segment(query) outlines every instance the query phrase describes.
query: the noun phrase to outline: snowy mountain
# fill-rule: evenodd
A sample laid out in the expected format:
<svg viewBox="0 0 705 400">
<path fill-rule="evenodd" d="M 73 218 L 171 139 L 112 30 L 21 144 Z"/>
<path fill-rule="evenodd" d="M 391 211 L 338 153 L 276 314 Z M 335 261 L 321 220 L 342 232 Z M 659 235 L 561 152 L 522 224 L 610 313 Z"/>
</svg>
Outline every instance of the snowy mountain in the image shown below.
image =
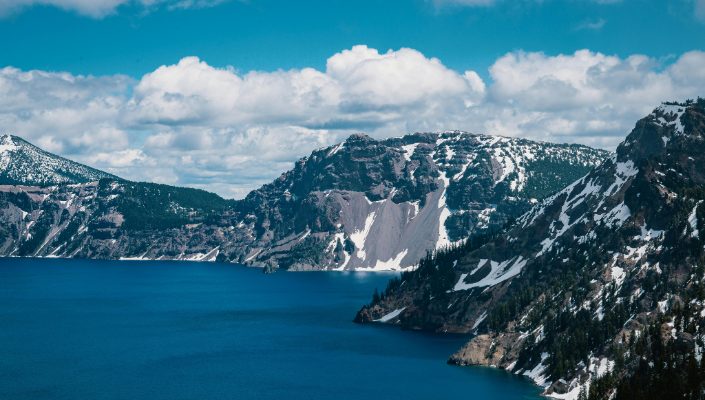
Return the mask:
<svg viewBox="0 0 705 400">
<path fill-rule="evenodd" d="M 381 321 L 418 329 L 478 333 L 450 359 L 452 363 L 490 365 L 528 376 L 545 388 L 545 393 L 554 397 L 577 399 L 582 392 L 587 398 L 698 398 L 703 392 L 699 369 L 705 329 L 705 236 L 701 235 L 705 213 L 705 172 L 705 99 L 695 102 L 665 104 L 640 121 L 611 158 L 559 192 L 547 198 L 518 219 L 504 234 L 486 235 L 461 246 L 424 260 L 415 272 L 405 274 L 357 314 L 358 322 Z"/>
<path fill-rule="evenodd" d="M 84 183 L 104 178 L 119 179 L 113 175 L 86 166 L 47 152 L 16 136 L 3 134 L 0 138 L 0 185 L 10 185 L 19 184 L 45 186 L 63 184 Z"/>
<path fill-rule="evenodd" d="M 326 266 L 335 269 L 399 269 L 413 266 L 428 251 L 458 242 L 478 231 L 497 229 L 530 208 L 532 204 L 558 190 L 602 161 L 609 153 L 577 145 L 560 145 L 454 131 L 441 133 L 425 133 L 378 141 L 364 135 L 353 135 L 343 143 L 313 152 L 271 184 L 253 192 L 239 205 L 243 213 L 255 216 L 251 230 L 258 235 L 269 230 L 274 232 L 272 240 L 257 243 L 244 261 L 260 262 L 290 269 L 306 269 Z"/>
<path fill-rule="evenodd" d="M 585 173 L 608 156 L 607 152 L 576 145 L 561 145 L 459 132 L 417 134 L 379 141 L 364 135 L 353 135 L 343 143 L 316 151 L 296 163 L 293 169 L 239 201 L 226 200 L 206 192 L 160 185 L 103 179 L 96 183 L 45 188 L 0 187 L 0 219 L 5 227 L 0 239 L 0 254 L 65 257 L 217 260 L 293 270 L 338 269 L 387 270 L 413 267 L 427 251 L 448 246 L 478 232 L 495 231 L 539 201 Z"/>
</svg>

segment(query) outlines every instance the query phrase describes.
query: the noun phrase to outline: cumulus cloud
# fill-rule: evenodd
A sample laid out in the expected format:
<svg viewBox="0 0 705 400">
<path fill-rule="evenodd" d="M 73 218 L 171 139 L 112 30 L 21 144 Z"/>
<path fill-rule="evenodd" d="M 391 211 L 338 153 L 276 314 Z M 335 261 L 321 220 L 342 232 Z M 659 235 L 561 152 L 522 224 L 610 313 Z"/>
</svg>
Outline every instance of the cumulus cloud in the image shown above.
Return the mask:
<svg viewBox="0 0 705 400">
<path fill-rule="evenodd" d="M 324 73 L 308 68 L 300 70 L 266 72 L 251 72 L 241 76 L 233 68 L 217 69 L 194 57 L 186 57 L 177 64 L 161 67 L 143 77 L 135 89 L 135 96 L 129 104 L 138 122 L 172 125 L 185 124 L 196 124 L 206 121 L 211 125 L 226 126 L 239 123 L 276 120 L 301 123 L 310 118 L 313 112 L 324 114 L 339 102 L 340 89 L 337 83 Z"/>
<path fill-rule="evenodd" d="M 0 16 L 18 12 L 35 5 L 56 7 L 67 11 L 71 11 L 86 16 L 93 18 L 102 18 L 108 15 L 115 13 L 118 8 L 125 5 L 134 5 L 146 9 L 163 6 L 169 9 L 202 8 L 214 6 L 228 0 L 0 0 Z"/>
<path fill-rule="evenodd" d="M 343 87 L 346 95 L 344 100 L 346 107 L 375 109 L 387 107 L 403 107 L 433 99 L 456 98 L 483 94 L 484 88 L 476 74 L 470 72 L 468 78 L 447 68 L 436 58 L 429 59 L 416 50 L 406 48 L 381 54 L 377 50 L 362 46 L 355 46 L 350 50 L 345 50 L 329 58 L 326 67 L 326 73 Z"/>
<path fill-rule="evenodd" d="M 614 147 L 635 120 L 647 113 L 661 101 L 696 97 L 705 93 L 705 80 L 698 64 L 705 61 L 705 53 L 697 51 L 686 53 L 665 69 L 655 60 L 639 54 L 623 58 L 582 50 L 570 55 L 547 56 L 541 53 L 510 53 L 497 60 L 490 70 L 493 83 L 490 94 L 491 102 L 495 106 L 512 107 L 522 111 L 515 124 L 504 123 L 504 129 L 513 134 L 527 133 L 539 138 L 542 130 L 545 139 L 579 141 L 589 144 Z M 535 115 L 527 120 L 527 115 Z"/>
<path fill-rule="evenodd" d="M 79 76 L 69 74 L 38 71 L 23 71 L 10 67 L 0 69 L 0 126 L 31 138 L 36 138 L 39 144 L 51 151 L 73 154 L 90 151 L 99 148 L 119 149 L 127 145 L 127 132 L 123 130 L 119 122 L 121 113 L 128 98 L 128 90 L 135 83 L 131 78 L 117 75 L 105 77 Z"/>
<path fill-rule="evenodd" d="M 5 15 L 13 12 L 17 12 L 28 7 L 35 5 L 40 5 L 57 7 L 65 10 L 74 11 L 90 17 L 99 18 L 111 13 L 119 6 L 130 0 L 0 0 L 0 15 Z"/>
<path fill-rule="evenodd" d="M 692 98 L 705 93 L 705 53 L 697 51 L 685 53 L 667 65 L 641 54 L 623 58 L 582 49 L 572 54 L 551 55 L 516 51 L 498 58 L 490 68 L 487 82 L 474 71 L 455 71 L 413 49 L 381 51 L 364 46 L 356 46 L 330 56 L 323 71 L 311 68 L 286 70 L 241 72 L 232 67 L 217 68 L 195 57 L 187 57 L 174 64 L 162 66 L 136 80 L 120 75 L 97 77 L 4 68 L 0 72 L 0 123 L 5 128 L 43 147 L 131 179 L 147 180 L 205 188 L 229 197 L 239 197 L 291 167 L 293 161 L 316 148 L 337 143 L 353 132 L 363 131 L 380 138 L 413 132 L 453 129 L 614 148 L 640 117 L 665 100 Z"/>
</svg>

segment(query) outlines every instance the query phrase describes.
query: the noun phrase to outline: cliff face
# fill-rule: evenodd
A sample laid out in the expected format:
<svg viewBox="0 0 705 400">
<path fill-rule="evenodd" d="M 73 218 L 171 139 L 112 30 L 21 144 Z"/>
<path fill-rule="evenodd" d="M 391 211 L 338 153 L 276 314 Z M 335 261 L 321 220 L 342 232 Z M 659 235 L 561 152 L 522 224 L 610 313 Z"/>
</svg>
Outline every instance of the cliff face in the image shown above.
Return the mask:
<svg viewBox="0 0 705 400">
<path fill-rule="evenodd" d="M 573 399 L 593 386 L 593 398 L 621 397 L 630 389 L 626 382 L 638 375 L 647 389 L 658 374 L 642 372 L 642 360 L 676 365 L 691 356 L 699 359 L 705 326 L 704 242 L 702 236 L 705 193 L 705 101 L 663 105 L 637 123 L 633 131 L 619 147 L 616 155 L 521 216 L 506 232 L 483 237 L 465 245 L 423 261 L 419 269 L 390 284 L 388 291 L 358 313 L 358 322 L 381 320 L 410 328 L 479 333 L 450 359 L 452 363 L 492 365 L 528 376 L 547 389 L 545 393 Z M 661 361 L 665 354 L 675 358 Z"/>
<path fill-rule="evenodd" d="M 413 266 L 427 251 L 449 245 L 481 230 L 502 225 L 530 208 L 532 203 L 554 192 L 606 158 L 605 152 L 579 146 L 557 145 L 459 132 L 447 132 L 442 134 L 418 134 L 380 141 L 361 135 L 353 135 L 344 143 L 314 152 L 273 183 L 253 192 L 238 205 L 240 211 L 255 217 L 253 229 L 257 234 L 271 232 L 274 241 L 287 234 L 297 238 L 316 234 L 324 252 L 322 262 L 332 268 L 357 269 L 395 269 Z M 311 264 L 291 257 L 263 241 L 252 261 L 270 263 L 296 269 L 309 268 Z"/>
<path fill-rule="evenodd" d="M 38 186 L 7 185 L 0 188 L 0 218 L 3 222 L 0 255 L 116 258 L 217 260 L 295 270 L 328 269 L 390 270 L 413 267 L 427 251 L 444 247 L 476 233 L 501 226 L 602 161 L 608 153 L 581 146 L 552 144 L 458 132 L 419 134 L 380 141 L 361 135 L 352 135 L 346 142 L 316 151 L 296 163 L 293 169 L 239 201 L 225 200 L 208 192 L 153 184 L 130 182 L 109 176 L 93 183 L 80 179 L 69 183 Z"/>
</svg>

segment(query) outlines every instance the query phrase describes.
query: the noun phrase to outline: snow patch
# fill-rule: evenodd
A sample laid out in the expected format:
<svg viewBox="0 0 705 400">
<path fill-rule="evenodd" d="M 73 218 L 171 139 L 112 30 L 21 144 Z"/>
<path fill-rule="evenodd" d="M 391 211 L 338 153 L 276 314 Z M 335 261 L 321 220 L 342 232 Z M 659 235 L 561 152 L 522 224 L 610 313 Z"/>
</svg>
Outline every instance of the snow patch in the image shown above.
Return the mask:
<svg viewBox="0 0 705 400">
<path fill-rule="evenodd" d="M 657 108 L 657 110 L 668 116 L 672 121 L 668 121 L 662 117 L 657 118 L 658 123 L 665 127 L 673 127 L 676 134 L 684 134 L 684 127 L 681 121 L 681 117 L 682 117 L 685 111 L 685 107 L 678 105 L 668 105 L 664 104 Z"/>
<path fill-rule="evenodd" d="M 613 280 L 614 280 L 617 287 L 621 287 L 622 284 L 625 278 L 626 274 L 623 268 L 615 266 L 611 267 L 611 275 Z"/>
<path fill-rule="evenodd" d="M 262 251 L 262 249 L 257 249 L 257 250 L 248 256 L 244 261 L 244 262 L 248 262 L 256 258 Z"/>
<path fill-rule="evenodd" d="M 594 221 L 599 222 L 612 227 L 619 227 L 632 215 L 627 205 L 623 201 L 611 210 L 604 214 L 598 214 L 594 215 Z"/>
<path fill-rule="evenodd" d="M 534 381 L 538 385 L 544 387 L 546 384 L 548 377 L 544 375 L 545 370 L 547 369 L 547 365 L 544 364 L 544 362 L 550 355 L 545 352 L 541 354 L 541 362 L 535 366 L 532 370 L 524 372 L 523 376 L 524 375 L 528 377 Z"/>
<path fill-rule="evenodd" d="M 373 321 L 385 323 L 397 317 L 404 311 L 406 307 L 402 307 L 391 312 L 378 319 L 377 319 Z"/>
<path fill-rule="evenodd" d="M 399 253 L 395 256 L 386 261 L 378 260 L 372 270 L 379 271 L 394 270 L 398 270 L 402 269 L 401 267 L 401 263 L 404 258 L 408 252 L 408 248 Z"/>
<path fill-rule="evenodd" d="M 521 255 L 499 263 L 490 260 L 491 272 L 486 276 L 477 282 L 471 283 L 465 283 L 464 281 L 468 274 L 462 274 L 452 291 L 457 291 L 470 289 L 476 287 L 493 286 L 509 279 L 519 274 L 527 262 Z"/>
<path fill-rule="evenodd" d="M 632 160 L 629 160 L 625 162 L 617 162 L 615 169 L 615 180 L 606 191 L 606 195 L 610 196 L 614 194 L 620 190 L 628 180 L 636 175 L 638 171 Z"/>
<path fill-rule="evenodd" d="M 2 140 L 0 140 L 0 154 L 14 151 L 18 149 L 18 146 L 14 143 L 9 135 L 5 135 L 7 136 L 3 136 Z"/>
<path fill-rule="evenodd" d="M 642 241 L 650 241 L 661 238 L 664 233 L 664 231 L 663 230 L 659 230 L 649 229 L 647 230 L 645 226 L 641 226 L 641 235 L 634 237 Z"/>
<path fill-rule="evenodd" d="M 693 208 L 688 218 L 688 222 L 691 228 L 691 232 L 690 237 L 695 238 L 699 238 L 699 231 L 697 226 L 698 222 L 697 217 L 697 208 L 700 204 L 703 201 L 701 200 L 697 202 L 697 203 Z"/>
<path fill-rule="evenodd" d="M 447 247 L 451 244 L 445 224 L 447 219 L 451 214 L 450 210 L 446 207 L 446 197 L 447 189 L 451 181 L 446 177 L 446 173 L 445 171 L 441 174 L 440 178 L 443 182 L 443 191 L 438 201 L 438 208 L 442 209 L 439 218 L 439 225 L 438 238 L 436 244 L 436 249 Z"/>
<path fill-rule="evenodd" d="M 327 155 L 329 157 L 336 154 L 337 153 L 342 149 L 344 148 L 344 142 L 342 143 L 340 143 L 333 148 L 331 150 Z"/>
<path fill-rule="evenodd" d="M 401 146 L 401 147 L 404 152 L 404 157 L 408 163 L 409 160 L 410 161 L 419 143 L 415 143 L 409 145 Z"/>
<path fill-rule="evenodd" d="M 668 304 L 668 300 L 658 301 L 658 309 L 661 313 L 665 313 L 667 312 L 669 308 Z"/>
<path fill-rule="evenodd" d="M 362 230 L 357 230 L 350 235 L 350 240 L 354 243 L 357 250 L 357 256 L 362 260 L 364 260 L 366 256 L 365 249 L 364 251 L 365 242 L 376 217 L 376 213 L 374 211 L 369 213 L 365 220 L 365 224 Z"/>
<path fill-rule="evenodd" d="M 486 318 L 487 317 L 487 313 L 485 310 L 475 321 L 471 329 L 471 330 L 475 330 Z"/>
</svg>

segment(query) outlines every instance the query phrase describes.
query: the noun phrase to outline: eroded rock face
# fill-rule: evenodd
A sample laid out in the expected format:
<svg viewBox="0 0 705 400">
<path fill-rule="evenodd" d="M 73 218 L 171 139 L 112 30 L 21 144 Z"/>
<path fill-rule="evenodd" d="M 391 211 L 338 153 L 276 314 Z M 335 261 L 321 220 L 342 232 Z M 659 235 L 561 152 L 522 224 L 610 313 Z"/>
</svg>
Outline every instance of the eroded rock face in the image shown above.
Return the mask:
<svg viewBox="0 0 705 400">
<path fill-rule="evenodd" d="M 429 251 L 449 245 L 481 231 L 497 228 L 528 209 L 535 202 L 558 189 L 602 161 L 608 153 L 581 146 L 552 144 L 458 132 L 417 134 L 379 141 L 364 135 L 353 135 L 346 142 L 316 151 L 296 163 L 293 169 L 239 201 L 226 200 L 206 192 L 160 185 L 130 182 L 100 175 L 100 183 L 85 183 L 91 174 L 69 183 L 51 186 L 7 186 L 0 190 L 0 210 L 6 229 L 2 238 L 2 255 L 115 258 L 217 260 L 292 270 L 343 269 L 382 270 L 411 268 Z M 34 152 L 13 150 L 8 157 L 32 160 Z M 65 165 L 57 158 L 47 165 Z"/>
<path fill-rule="evenodd" d="M 459 132 L 448 132 L 440 134 L 418 134 L 378 141 L 363 135 L 353 135 L 346 142 L 314 152 L 297 163 L 294 168 L 272 183 L 252 193 L 237 206 L 253 217 L 255 235 L 272 231 L 275 237 L 316 237 L 323 251 L 321 262 L 331 269 L 400 269 L 412 266 L 430 250 L 450 245 L 478 232 L 499 227 L 528 209 L 533 203 L 555 191 L 602 161 L 608 153 L 580 146 L 557 145 Z M 258 254 L 248 262 L 270 262 L 286 268 L 300 269 L 311 263 L 292 259 L 291 252 L 276 251 L 274 246 L 263 243 Z"/>
<path fill-rule="evenodd" d="M 511 363 L 516 361 L 524 341 L 524 337 L 517 333 L 489 333 L 477 335 L 473 338 L 457 352 L 450 357 L 449 362 L 458 365 L 468 365 L 491 366 L 511 369 Z"/>
<path fill-rule="evenodd" d="M 699 355 L 705 329 L 705 224 L 705 174 L 705 100 L 688 103 L 663 105 L 637 123 L 633 131 L 619 147 L 616 155 L 525 213 L 503 233 L 440 254 L 393 284 L 380 300 L 362 309 L 358 315 L 361 321 L 374 321 L 405 304 L 406 308 L 392 322 L 441 332 L 452 331 L 480 333 L 450 359 L 459 364 L 495 365 L 528 376 L 547 389 L 546 393 L 574 393 L 613 370 L 618 381 L 639 373 L 640 360 L 656 360 L 662 354 L 648 349 L 669 347 L 669 352 L 679 354 L 672 364 Z"/>
</svg>

